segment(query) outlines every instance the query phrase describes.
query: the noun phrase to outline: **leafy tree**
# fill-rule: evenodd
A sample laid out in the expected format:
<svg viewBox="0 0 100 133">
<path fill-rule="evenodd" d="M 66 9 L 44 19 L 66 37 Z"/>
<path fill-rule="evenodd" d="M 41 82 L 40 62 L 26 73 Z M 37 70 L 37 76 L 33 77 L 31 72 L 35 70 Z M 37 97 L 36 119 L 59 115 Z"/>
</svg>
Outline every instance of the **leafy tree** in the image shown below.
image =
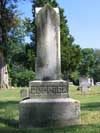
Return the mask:
<svg viewBox="0 0 100 133">
<path fill-rule="evenodd" d="M 22 53 L 25 54 L 25 39 L 24 38 L 26 34 L 25 33 L 23 22 L 19 17 L 17 17 L 18 21 L 18 23 L 16 27 L 17 28 L 11 28 L 11 29 L 8 35 L 8 43 L 6 44 L 8 44 L 7 48 L 8 46 L 7 55 L 7 60 L 9 64 L 13 64 L 16 59 L 16 54 L 18 57 L 18 54 L 21 54 L 22 56 Z"/>
<path fill-rule="evenodd" d="M 76 45 L 72 44 L 74 45 L 68 47 L 68 46 L 66 47 L 62 47 L 62 57 L 61 55 L 62 59 L 61 62 L 62 60 L 62 71 L 64 74 L 64 78 L 67 79 L 71 79 L 71 75 L 76 69 L 80 61 L 81 57 L 81 49 L 79 45 Z"/>
<path fill-rule="evenodd" d="M 94 54 L 94 50 L 91 48 L 86 48 L 81 50 L 82 54 L 81 62 L 80 63 L 78 67 L 78 70 L 81 76 L 91 76 L 92 75 L 95 62 Z"/>
<path fill-rule="evenodd" d="M 94 68 L 94 70 L 92 74 L 93 77 L 95 82 L 100 82 L 100 49 L 96 49 L 94 50 L 95 62 L 93 70 Z"/>
<path fill-rule="evenodd" d="M 11 0 L 0 0 L 0 88 L 8 88 L 9 86 L 8 74 L 7 65 L 7 58 L 8 42 L 8 33 L 10 32 L 11 28 L 16 26 L 18 21 L 17 21 L 15 13 L 16 12 L 15 7 L 14 1 L 15 3 L 17 0 L 12 1 L 14 0 L 9 1 Z"/>
<path fill-rule="evenodd" d="M 71 73 L 70 78 L 70 79 L 75 85 L 79 85 L 79 79 L 80 75 L 78 71 L 77 72 L 77 68 L 75 71 Z"/>
<path fill-rule="evenodd" d="M 18 17 L 19 21 L 19 22 L 17 26 L 10 31 L 9 35 L 8 48 L 9 46 L 7 57 L 9 65 L 9 73 L 11 84 L 15 86 L 16 85 L 21 86 L 28 85 L 29 79 L 33 80 L 32 76 L 32 72 L 33 74 L 33 78 L 34 76 L 34 71 L 33 73 L 32 70 L 32 66 L 34 63 L 34 54 L 31 52 L 34 52 L 29 44 L 25 43 L 25 37 L 27 34 L 26 28 L 24 23 L 25 21 L 24 22 L 19 18 Z M 28 73 L 29 70 L 29 75 Z M 25 76 L 26 73 L 26 78 Z M 24 81 L 25 79 L 25 83 Z"/>
<path fill-rule="evenodd" d="M 26 61 L 26 67 L 31 70 L 35 71 L 35 66 L 34 68 L 35 64 L 35 52 L 32 44 L 27 44 L 26 47 L 26 59 L 27 63 Z"/>
</svg>

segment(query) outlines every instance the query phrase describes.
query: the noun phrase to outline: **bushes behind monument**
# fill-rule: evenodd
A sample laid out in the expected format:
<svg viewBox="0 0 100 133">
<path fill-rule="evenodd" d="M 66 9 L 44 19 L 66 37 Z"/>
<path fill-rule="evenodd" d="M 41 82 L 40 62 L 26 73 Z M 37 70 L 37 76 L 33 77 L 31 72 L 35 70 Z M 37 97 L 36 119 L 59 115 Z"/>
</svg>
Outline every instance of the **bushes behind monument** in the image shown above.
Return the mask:
<svg viewBox="0 0 100 133">
<path fill-rule="evenodd" d="M 29 85 L 29 81 L 36 79 L 35 78 L 35 73 L 31 70 L 26 69 L 22 69 L 22 70 L 17 71 L 19 70 L 12 71 L 10 74 L 11 74 L 11 85 L 14 86 L 19 86 L 17 87 L 22 86 L 28 86 Z"/>
</svg>

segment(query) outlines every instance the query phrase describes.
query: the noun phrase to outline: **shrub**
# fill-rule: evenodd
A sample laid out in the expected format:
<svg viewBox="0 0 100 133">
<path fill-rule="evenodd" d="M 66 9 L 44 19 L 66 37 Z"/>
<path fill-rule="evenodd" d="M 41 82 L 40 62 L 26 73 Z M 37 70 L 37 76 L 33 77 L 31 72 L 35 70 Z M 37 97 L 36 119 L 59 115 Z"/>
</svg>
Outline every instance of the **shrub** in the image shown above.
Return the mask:
<svg viewBox="0 0 100 133">
<path fill-rule="evenodd" d="M 29 81 L 31 81 L 35 79 L 35 74 L 32 70 L 24 69 L 26 68 L 19 70 L 11 70 L 10 76 L 11 74 L 10 78 L 11 76 L 11 85 L 14 86 L 24 86 L 22 87 L 27 86 L 29 85 Z"/>
</svg>

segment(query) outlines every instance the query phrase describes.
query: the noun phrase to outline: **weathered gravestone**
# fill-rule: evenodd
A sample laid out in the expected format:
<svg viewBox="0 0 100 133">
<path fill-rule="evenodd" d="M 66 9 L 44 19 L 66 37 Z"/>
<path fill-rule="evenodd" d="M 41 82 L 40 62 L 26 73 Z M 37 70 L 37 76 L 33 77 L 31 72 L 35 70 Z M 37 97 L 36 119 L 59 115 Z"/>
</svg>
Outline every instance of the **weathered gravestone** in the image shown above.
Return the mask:
<svg viewBox="0 0 100 133">
<path fill-rule="evenodd" d="M 37 48 L 36 69 L 36 76 L 37 80 L 33 81 L 30 81 L 29 86 L 29 93 L 30 99 L 26 100 L 20 102 L 20 127 L 24 128 L 41 127 L 62 127 L 67 125 L 78 124 L 80 123 L 80 105 L 79 101 L 69 98 L 68 94 L 67 85 L 66 81 L 61 80 L 61 74 L 60 45 L 60 24 L 59 9 L 57 8 L 53 8 L 49 5 L 48 4 L 41 8 L 36 8 L 36 15 L 37 35 Z"/>
<path fill-rule="evenodd" d="M 90 87 L 93 86 L 94 86 L 94 79 L 92 78 L 88 78 L 88 82 Z"/>
<path fill-rule="evenodd" d="M 27 90 L 23 89 L 21 89 L 20 94 L 20 96 L 24 98 L 27 97 Z"/>
<path fill-rule="evenodd" d="M 80 89 L 82 94 L 85 95 L 87 95 L 89 92 L 89 86 L 88 77 L 83 76 L 85 77 L 80 77 L 79 82 Z"/>
</svg>

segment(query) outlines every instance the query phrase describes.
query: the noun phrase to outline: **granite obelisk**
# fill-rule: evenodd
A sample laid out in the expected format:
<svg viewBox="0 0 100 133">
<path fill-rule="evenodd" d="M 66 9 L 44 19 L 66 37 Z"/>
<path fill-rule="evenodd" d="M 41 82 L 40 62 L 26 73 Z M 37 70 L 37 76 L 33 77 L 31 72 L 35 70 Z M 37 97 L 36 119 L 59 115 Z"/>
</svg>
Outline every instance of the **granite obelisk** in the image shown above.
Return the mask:
<svg viewBox="0 0 100 133">
<path fill-rule="evenodd" d="M 36 16 L 37 34 L 37 48 L 36 69 L 36 76 L 37 80 L 57 80 L 61 79 L 61 67 L 60 44 L 60 21 L 59 12 L 58 8 L 52 10 L 52 7 L 48 5 L 47 5 L 38 13 L 39 10 L 36 9 Z"/>
<path fill-rule="evenodd" d="M 67 82 L 63 80 L 61 80 L 61 65 L 60 44 L 60 22 L 59 9 L 57 8 L 53 8 L 48 4 L 41 8 L 36 8 L 36 17 L 37 37 L 36 66 L 35 64 L 36 80 L 34 81 L 30 81 L 29 86 L 29 90 L 28 92 L 30 99 L 24 100 L 20 102 L 20 127 L 24 128 L 41 127 L 63 127 L 67 125 L 79 124 L 80 122 L 80 105 L 79 101 L 69 98 L 67 87 Z"/>
</svg>

